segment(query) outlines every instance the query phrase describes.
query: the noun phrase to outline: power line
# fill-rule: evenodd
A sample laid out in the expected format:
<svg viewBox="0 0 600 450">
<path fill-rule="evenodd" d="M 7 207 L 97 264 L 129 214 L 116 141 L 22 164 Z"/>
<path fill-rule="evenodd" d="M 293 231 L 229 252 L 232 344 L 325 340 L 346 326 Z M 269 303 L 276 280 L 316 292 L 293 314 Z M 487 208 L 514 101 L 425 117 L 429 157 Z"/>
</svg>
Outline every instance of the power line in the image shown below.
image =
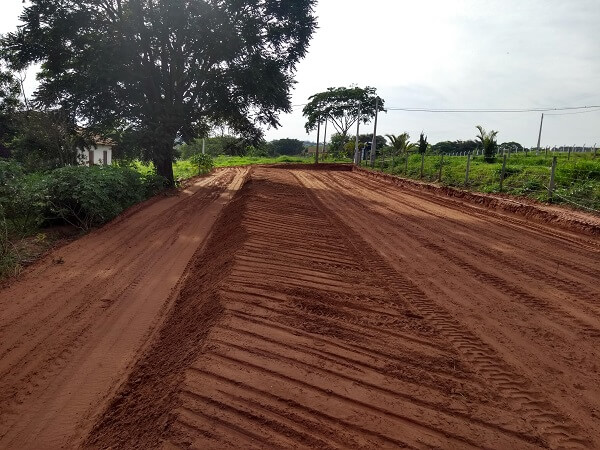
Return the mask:
<svg viewBox="0 0 600 450">
<path fill-rule="evenodd" d="M 595 112 L 600 111 L 600 105 L 592 105 L 590 106 L 560 107 L 540 108 L 467 108 L 463 109 L 459 108 L 427 108 L 405 107 L 386 107 L 387 111 L 425 112 L 434 113 L 520 113 L 541 112 L 564 111 L 570 111 L 572 112 L 560 113 L 550 113 L 546 115 L 556 115 L 579 114 Z M 305 106 L 308 104 L 298 104 L 296 105 L 291 105 L 292 109 Z"/>
<path fill-rule="evenodd" d="M 545 115 L 548 116 L 559 116 L 564 115 L 581 114 L 588 113 L 599 112 L 600 110 L 600 109 L 591 109 L 589 110 L 580 111 L 561 113 L 549 113 Z"/>
<path fill-rule="evenodd" d="M 518 113 L 537 112 L 558 111 L 577 110 L 584 109 L 589 111 L 580 111 L 576 113 L 593 112 L 600 108 L 600 105 L 595 105 L 593 106 L 565 107 L 543 108 L 527 108 L 523 109 L 519 108 L 501 109 L 479 109 L 475 108 L 469 109 L 447 108 L 448 109 L 423 108 L 412 108 L 390 107 L 386 108 L 387 110 L 396 111 L 421 112 L 442 113 Z"/>
</svg>

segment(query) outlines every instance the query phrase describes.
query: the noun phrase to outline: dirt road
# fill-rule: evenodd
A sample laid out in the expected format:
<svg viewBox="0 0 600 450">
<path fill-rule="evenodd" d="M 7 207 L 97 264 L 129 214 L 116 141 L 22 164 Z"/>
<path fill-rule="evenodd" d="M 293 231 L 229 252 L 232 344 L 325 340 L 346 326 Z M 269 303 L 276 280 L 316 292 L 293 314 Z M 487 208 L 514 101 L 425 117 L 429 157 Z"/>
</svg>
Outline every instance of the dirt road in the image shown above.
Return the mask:
<svg viewBox="0 0 600 450">
<path fill-rule="evenodd" d="M 0 292 L 1 447 L 31 447 L 43 441 L 46 447 L 149 448 L 393 447 L 439 448 L 600 448 L 600 320 L 600 241 L 480 208 L 459 200 L 401 188 L 352 172 L 257 168 L 231 202 L 223 206 L 245 177 L 244 171 L 224 171 L 196 185 L 196 194 L 163 200 L 60 251 L 66 263 L 59 265 L 46 261 L 7 291 Z M 164 218 L 159 221 L 140 220 L 145 215 Z M 179 280 L 188 261 L 186 281 Z M 210 226 L 213 234 L 202 246 Z"/>
<path fill-rule="evenodd" d="M 180 280 L 190 259 L 209 233 L 222 208 L 243 183 L 246 170 L 229 169 L 197 182 L 176 196 L 162 199 L 54 252 L 9 288 L 0 292 L 0 448 L 56 448 L 78 442 L 127 376 L 177 294 Z"/>
</svg>

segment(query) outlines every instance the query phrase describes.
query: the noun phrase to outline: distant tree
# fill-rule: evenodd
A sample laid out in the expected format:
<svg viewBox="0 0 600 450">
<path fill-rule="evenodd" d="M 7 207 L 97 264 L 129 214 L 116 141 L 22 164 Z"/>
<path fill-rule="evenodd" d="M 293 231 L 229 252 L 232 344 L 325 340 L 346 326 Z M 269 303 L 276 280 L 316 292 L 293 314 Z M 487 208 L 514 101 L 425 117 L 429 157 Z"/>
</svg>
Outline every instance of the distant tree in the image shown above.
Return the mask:
<svg viewBox="0 0 600 450">
<path fill-rule="evenodd" d="M 205 139 L 205 153 L 214 156 L 223 155 L 236 156 L 245 155 L 247 146 L 249 145 L 248 141 L 236 136 L 226 135 L 222 136 L 210 137 Z M 194 155 L 202 153 L 202 138 L 198 138 L 186 143 L 185 143 L 179 147 L 179 153 L 183 159 L 187 159 Z"/>
<path fill-rule="evenodd" d="M 512 142 L 506 142 L 499 145 L 498 149 L 503 152 L 506 151 L 515 152 L 520 151 L 518 152 L 522 152 L 524 149 L 522 145 L 516 142 L 510 141 Z"/>
<path fill-rule="evenodd" d="M 409 133 L 405 132 L 403 134 L 397 135 L 390 134 L 386 135 L 390 142 L 394 154 L 400 154 L 407 153 L 413 150 L 417 147 L 417 144 L 409 142 L 410 137 Z"/>
<path fill-rule="evenodd" d="M 475 126 L 480 133 L 475 137 L 478 139 L 482 149 L 483 149 L 484 157 L 487 162 L 492 162 L 497 152 L 498 146 L 496 139 L 498 132 L 493 130 L 487 132 L 481 125 Z"/>
<path fill-rule="evenodd" d="M 425 154 L 427 151 L 428 147 L 427 136 L 426 137 L 422 131 L 420 135 L 418 146 L 418 150 L 419 154 Z"/>
<path fill-rule="evenodd" d="M 318 123 L 328 119 L 331 122 L 336 130 L 343 138 L 347 137 L 349 131 L 359 118 L 359 111 L 361 123 L 368 123 L 375 115 L 375 105 L 377 97 L 375 88 L 371 87 L 360 88 L 360 87 L 353 86 L 349 88 L 345 87 L 329 88 L 325 92 L 321 92 L 309 97 L 309 103 L 303 108 L 303 114 L 307 119 L 305 126 L 306 131 L 309 132 L 317 128 Z M 379 97 L 378 111 L 384 111 L 384 100 Z"/>
<path fill-rule="evenodd" d="M 306 53 L 310 39 L 316 27 L 314 12 L 315 0 L 274 1 L 256 0 L 181 0 L 156 1 L 135 0 L 30 0 L 20 18 L 23 24 L 18 30 L 3 37 L 2 46 L 10 53 L 5 55 L 17 71 L 35 63 L 41 64 L 40 83 L 35 100 L 45 107 L 60 108 L 99 131 L 116 130 L 133 134 L 146 159 L 153 161 L 158 173 L 173 184 L 174 144 L 179 139 L 186 141 L 205 134 L 212 123 L 225 123 L 232 131 L 250 138 L 261 137 L 260 124 L 278 126 L 278 113 L 291 111 L 289 94 L 296 65 Z"/>
<path fill-rule="evenodd" d="M 270 141 L 269 145 L 272 150 L 273 154 L 284 155 L 297 155 L 301 154 L 304 150 L 304 145 L 302 141 L 295 139 L 286 138 Z"/>
<path fill-rule="evenodd" d="M 385 137 L 381 135 L 377 135 L 376 142 L 376 149 L 379 150 L 383 148 L 387 145 L 387 142 Z M 370 134 L 363 134 L 359 135 L 359 142 L 365 144 L 367 143 L 372 144 L 373 135 L 372 133 Z"/>
<path fill-rule="evenodd" d="M 479 144 L 473 140 L 464 141 L 458 140 L 456 141 L 442 141 L 432 145 L 432 150 L 439 154 L 443 154 L 464 153 L 462 152 L 471 153 L 478 149 Z"/>
<path fill-rule="evenodd" d="M 353 155 L 354 151 L 354 143 L 348 136 L 344 136 L 339 133 L 335 133 L 331 136 L 329 145 L 330 151 L 334 156 L 339 157 L 345 157 Z M 351 144 L 351 148 L 347 146 Z"/>
<path fill-rule="evenodd" d="M 20 111 L 14 118 L 16 130 L 9 146 L 15 159 L 21 162 L 27 170 L 45 170 L 77 164 L 79 151 L 92 148 L 94 144 L 94 137 L 87 131 L 77 126 L 73 119 L 63 111 L 58 110 L 44 111 L 32 111 Z"/>
</svg>

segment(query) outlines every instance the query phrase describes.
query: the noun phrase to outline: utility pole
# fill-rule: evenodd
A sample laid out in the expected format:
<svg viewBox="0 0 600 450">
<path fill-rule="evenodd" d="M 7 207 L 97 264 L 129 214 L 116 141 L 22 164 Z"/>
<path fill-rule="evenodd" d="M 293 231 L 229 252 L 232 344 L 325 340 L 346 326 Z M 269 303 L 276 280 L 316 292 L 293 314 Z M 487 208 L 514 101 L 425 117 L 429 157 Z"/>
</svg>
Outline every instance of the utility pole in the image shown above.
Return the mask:
<svg viewBox="0 0 600 450">
<path fill-rule="evenodd" d="M 542 130 L 543 124 L 544 115 L 542 112 L 541 117 L 541 119 L 539 132 L 537 144 L 537 149 L 536 154 L 538 154 L 539 155 L 541 139 Z"/>
<path fill-rule="evenodd" d="M 321 123 L 319 119 L 318 126 L 317 137 L 317 141 L 315 155 L 315 164 L 318 164 L 319 160 L 319 153 L 320 135 L 320 127 Z"/>
<path fill-rule="evenodd" d="M 376 97 L 375 108 L 375 116 L 374 127 L 371 151 L 370 161 L 371 167 L 374 167 L 375 161 L 376 149 L 377 127 L 378 113 L 379 99 L 380 98 Z"/>
<path fill-rule="evenodd" d="M 355 145 L 355 151 L 354 162 L 356 165 L 360 165 L 360 161 L 359 142 L 359 130 L 360 126 L 361 116 L 360 104 L 359 103 L 358 111 L 357 128 L 356 132 Z"/>
<path fill-rule="evenodd" d="M 325 124 L 324 135 L 323 148 L 323 152 L 324 156 L 326 152 L 326 148 L 327 130 L 327 124 L 328 122 L 326 118 Z"/>
</svg>

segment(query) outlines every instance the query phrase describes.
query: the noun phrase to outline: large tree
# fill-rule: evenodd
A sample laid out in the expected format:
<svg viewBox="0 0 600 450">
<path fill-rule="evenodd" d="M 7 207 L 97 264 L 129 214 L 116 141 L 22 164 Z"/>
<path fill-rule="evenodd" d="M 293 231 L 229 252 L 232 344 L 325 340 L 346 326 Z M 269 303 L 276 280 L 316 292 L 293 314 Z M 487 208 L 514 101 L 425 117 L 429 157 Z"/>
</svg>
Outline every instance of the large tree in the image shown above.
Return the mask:
<svg viewBox="0 0 600 450">
<path fill-rule="evenodd" d="M 329 88 L 325 91 L 309 96 L 309 102 L 303 109 L 303 114 L 307 120 L 305 127 L 307 132 L 314 130 L 320 122 L 327 120 L 331 122 L 342 138 L 346 138 L 350 129 L 360 118 L 361 122 L 366 124 L 375 116 L 376 108 L 376 89 L 372 87 L 362 88 L 354 86 L 348 87 Z M 378 111 L 384 111 L 384 100 L 379 97 Z"/>
<path fill-rule="evenodd" d="M 282 155 L 297 155 L 301 154 L 305 150 L 304 145 L 302 141 L 295 139 L 286 138 L 282 139 L 274 140 L 269 143 L 269 146 L 273 154 Z"/>
<path fill-rule="evenodd" d="M 36 100 L 46 107 L 59 107 L 73 114 L 84 125 L 100 132 L 114 130 L 135 135 L 147 159 L 153 161 L 158 173 L 173 181 L 172 163 L 175 138 L 189 139 L 206 134 L 211 124 L 225 124 L 233 131 L 251 137 L 260 137 L 260 124 L 278 126 L 278 112 L 290 112 L 289 93 L 296 64 L 305 54 L 316 25 L 313 9 L 315 0 L 32 0 L 21 16 L 23 27 L 3 37 L 3 46 L 9 53 L 8 59 L 18 70 L 34 63 L 42 63 Z"/>
</svg>

